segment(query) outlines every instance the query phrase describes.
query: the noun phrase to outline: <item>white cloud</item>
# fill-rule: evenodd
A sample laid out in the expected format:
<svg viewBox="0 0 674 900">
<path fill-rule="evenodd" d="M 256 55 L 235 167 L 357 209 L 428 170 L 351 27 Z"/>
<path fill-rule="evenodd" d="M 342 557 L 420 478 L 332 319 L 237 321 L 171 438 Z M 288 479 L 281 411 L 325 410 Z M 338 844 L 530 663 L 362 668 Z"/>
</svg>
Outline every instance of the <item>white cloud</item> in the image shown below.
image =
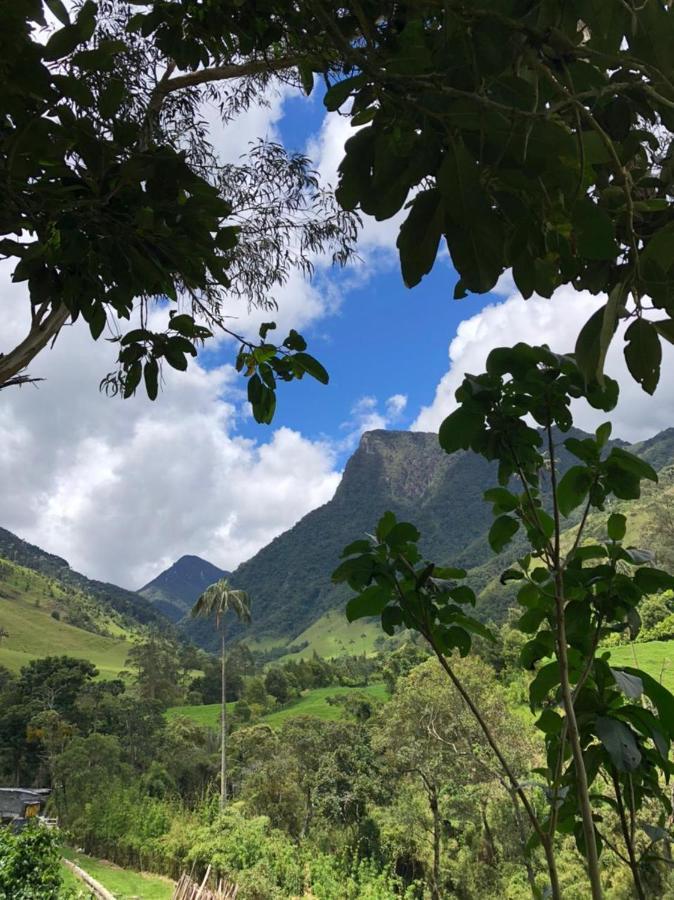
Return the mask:
<svg viewBox="0 0 674 900">
<path fill-rule="evenodd" d="M 385 400 L 383 412 L 379 407 L 379 401 L 375 396 L 369 395 L 362 396 L 352 407 L 350 418 L 339 426 L 346 433 L 344 438 L 337 443 L 337 449 L 343 452 L 349 452 L 355 449 L 363 433 L 368 431 L 385 429 L 400 423 L 407 404 L 407 396 L 402 394 L 395 394 Z"/>
<path fill-rule="evenodd" d="M 550 300 L 535 298 L 526 301 L 516 292 L 503 302 L 488 306 L 476 315 L 461 322 L 449 347 L 449 369 L 438 384 L 433 401 L 421 410 L 412 426 L 412 430 L 437 431 L 442 421 L 456 406 L 454 395 L 466 372 L 477 374 L 483 371 L 488 353 L 497 346 L 506 346 L 520 341 L 532 344 L 546 344 L 559 353 L 572 351 L 580 329 L 592 313 L 606 299 L 575 291 L 571 288 L 561 288 Z M 595 411 L 583 404 L 577 404 L 573 411 L 577 427 L 591 429 L 610 416 L 614 426 L 614 435 L 636 442 L 674 424 L 674 381 L 666 375 L 674 365 L 674 348 L 667 344 L 664 348 L 663 376 L 654 396 L 650 397 L 635 383 L 627 371 L 623 356 L 623 342 L 619 331 L 610 349 L 606 366 L 607 373 L 619 380 L 621 394 L 618 406 L 609 416 Z"/>
<path fill-rule="evenodd" d="M 193 363 L 185 374 L 167 370 L 165 389 L 155 404 L 140 395 L 128 401 L 102 397 L 97 388 L 101 376 L 113 366 L 113 345 L 92 342 L 81 323 L 63 330 L 54 348 L 43 352 L 31 367 L 31 373 L 46 379 L 39 387 L 10 388 L 0 393 L 0 482 L 3 486 L 2 525 L 65 559 L 86 574 L 136 588 L 184 553 L 199 554 L 228 569 L 238 565 L 309 511 L 332 497 L 339 479 L 332 448 L 284 427 L 271 432 L 261 429 L 259 443 L 236 434 L 242 383 L 229 364 L 208 371 Z M 26 315 L 21 290 L 16 286 L 5 298 L 5 319 L 13 323 L 11 334 L 22 334 L 18 324 Z"/>
</svg>

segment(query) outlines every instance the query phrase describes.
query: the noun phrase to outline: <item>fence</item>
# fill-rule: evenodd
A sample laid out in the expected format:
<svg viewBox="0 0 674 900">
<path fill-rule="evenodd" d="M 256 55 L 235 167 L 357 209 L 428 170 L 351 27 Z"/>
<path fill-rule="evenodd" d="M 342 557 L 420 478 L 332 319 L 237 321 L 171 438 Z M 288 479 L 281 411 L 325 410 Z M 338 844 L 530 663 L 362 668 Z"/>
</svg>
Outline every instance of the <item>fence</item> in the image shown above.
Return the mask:
<svg viewBox="0 0 674 900">
<path fill-rule="evenodd" d="M 238 892 L 238 886 L 227 882 L 221 878 L 213 888 L 210 884 L 211 867 L 209 866 L 201 883 L 196 883 L 186 872 L 182 875 L 176 886 L 173 896 L 173 900 L 235 900 Z"/>
</svg>

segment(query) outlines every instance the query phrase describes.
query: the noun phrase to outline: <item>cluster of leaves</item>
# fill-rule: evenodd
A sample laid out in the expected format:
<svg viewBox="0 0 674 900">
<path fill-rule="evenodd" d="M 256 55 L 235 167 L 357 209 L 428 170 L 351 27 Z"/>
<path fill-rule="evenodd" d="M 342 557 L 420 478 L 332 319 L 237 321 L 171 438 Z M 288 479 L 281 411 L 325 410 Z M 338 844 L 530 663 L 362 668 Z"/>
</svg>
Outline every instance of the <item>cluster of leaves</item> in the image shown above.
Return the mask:
<svg viewBox="0 0 674 900">
<path fill-rule="evenodd" d="M 274 321 L 261 324 L 259 332 L 262 343 L 255 347 L 243 340 L 236 362 L 237 371 L 244 371 L 248 381 L 248 396 L 256 421 L 262 423 L 270 423 L 274 415 L 276 403 L 276 388 L 278 379 L 285 382 L 303 378 L 306 373 L 324 385 L 329 382 L 329 376 L 322 364 L 306 352 L 307 344 L 303 337 L 293 328 L 280 346 L 265 342 L 268 332 L 276 328 Z"/>
<path fill-rule="evenodd" d="M 37 897 L 47 900 L 58 900 L 61 896 L 62 877 L 61 856 L 58 833 L 36 824 L 28 826 L 18 833 L 14 833 L 10 828 L 0 828 L 0 897 L 15 900 L 32 900 Z"/>
<path fill-rule="evenodd" d="M 239 4 L 156 3 L 134 12 L 119 0 L 87 0 L 68 10 L 60 0 L 26 0 L 14 5 L 2 39 L 0 126 L 0 180 L 6 200 L 0 220 L 0 257 L 16 259 L 13 281 L 27 283 L 32 313 L 30 334 L 0 364 L 0 386 L 13 380 L 67 320 L 85 319 L 95 340 L 109 327 L 120 346 L 117 370 L 101 382 L 108 392 L 130 398 L 142 382 L 150 399 L 157 397 L 163 363 L 182 371 L 215 326 L 226 330 L 223 305 L 229 296 L 267 307 L 274 306 L 273 290 L 296 268 L 310 275 L 315 255 L 330 250 L 334 262 L 344 263 L 353 252 L 357 217 L 338 208 L 330 191 L 323 189 L 307 158 L 272 143 L 258 141 L 243 164 L 220 165 L 199 112 L 205 99 L 218 103 L 226 120 L 247 107 L 277 71 L 294 65 L 286 56 L 279 67 L 266 54 L 274 56 L 283 4 L 269 4 L 268 17 Z M 258 421 L 269 421 L 273 412 L 265 389 L 254 403 Z M 224 89 L 211 83 L 258 75 L 252 87 Z M 193 80 L 175 70 L 218 65 Z M 140 326 L 118 334 L 117 320 L 139 318 Z M 147 310 L 153 301 L 158 314 L 150 320 Z M 168 328 L 156 326 L 168 311 Z M 50 28 L 46 41 L 37 32 Z"/>
<path fill-rule="evenodd" d="M 542 710 L 537 725 L 547 740 L 547 765 L 539 770 L 549 807 L 547 819 L 535 828 L 534 840 L 552 839 L 557 832 L 575 834 L 579 849 L 589 854 L 587 826 L 594 828 L 597 850 L 601 852 L 602 807 L 614 809 L 622 818 L 624 839 L 637 886 L 640 867 L 657 855 L 653 845 L 666 834 L 661 828 L 652 831 L 638 861 L 635 856 L 635 817 L 654 799 L 662 810 L 660 827 L 672 809 L 661 781 L 670 777 L 669 744 L 674 735 L 674 697 L 648 674 L 635 669 L 613 669 L 597 648 L 603 636 L 640 628 L 638 605 L 644 597 L 674 587 L 674 577 L 652 565 L 652 553 L 623 545 L 627 518 L 615 512 L 608 517 L 606 541 L 587 543 L 582 539 L 590 510 L 603 511 L 609 498 L 638 499 L 642 480 L 658 481 L 652 466 L 618 446 L 609 446 L 610 424 L 600 426 L 593 437 L 565 439 L 565 449 L 578 460 L 560 478 L 557 441 L 572 425 L 570 402 L 581 397 L 602 410 L 615 406 L 618 387 L 608 379 L 587 384 L 574 357 L 554 355 L 546 348 L 520 344 L 491 352 L 484 375 L 467 375 L 455 394 L 460 406 L 441 424 L 440 443 L 449 454 L 464 447 L 498 463 L 499 485 L 485 492 L 495 517 L 488 537 L 493 550 L 500 553 L 522 527 L 531 550 L 501 576 L 501 582 L 522 581 L 517 600 L 523 611 L 516 625 L 526 637 L 519 660 L 525 669 L 535 669 L 529 692 L 532 709 Z M 465 613 L 463 605 L 476 599 L 468 587 L 457 583 L 466 572 L 437 566 L 424 560 L 417 547 L 418 529 L 388 513 L 379 522 L 375 535 L 347 546 L 344 561 L 332 576 L 358 592 L 346 605 L 349 619 L 379 615 L 388 634 L 401 624 L 421 632 L 441 659 L 457 648 L 463 656 L 471 650 L 471 635 L 490 636 L 483 626 Z M 561 547 L 562 520 L 574 515 L 577 527 L 571 547 Z M 587 801 L 588 818 L 584 818 L 583 801 Z"/>
<path fill-rule="evenodd" d="M 324 99 L 329 110 L 346 107 L 354 125 L 364 126 L 347 142 L 337 195 L 342 204 L 383 220 L 406 209 L 398 240 L 404 282 L 413 287 L 431 269 L 443 237 L 460 277 L 454 295 L 489 291 L 503 272 L 511 268 L 521 294 L 549 296 L 562 284 L 611 296 L 581 336 L 579 360 L 589 378 L 602 369 L 605 353 L 621 316 L 636 316 L 627 333 L 626 359 L 634 378 L 651 394 L 659 378 L 661 339 L 674 340 L 674 295 L 671 137 L 674 126 L 674 69 L 669 48 L 674 38 L 674 17 L 669 6 L 656 2 L 626 3 L 613 10 L 589 0 L 570 5 L 519 0 L 483 0 L 476 4 L 431 1 L 381 9 L 381 3 L 360 2 L 325 11 L 344 57 L 344 76 L 334 82 Z M 643 317 L 645 295 L 668 317 L 653 322 Z"/>
</svg>

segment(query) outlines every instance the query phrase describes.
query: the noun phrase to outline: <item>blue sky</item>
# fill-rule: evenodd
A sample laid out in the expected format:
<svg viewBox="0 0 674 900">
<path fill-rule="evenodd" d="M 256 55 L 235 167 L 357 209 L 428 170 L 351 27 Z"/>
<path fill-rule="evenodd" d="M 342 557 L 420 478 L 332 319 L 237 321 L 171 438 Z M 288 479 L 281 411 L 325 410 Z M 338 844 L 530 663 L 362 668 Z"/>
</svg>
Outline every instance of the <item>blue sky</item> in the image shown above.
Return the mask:
<svg viewBox="0 0 674 900">
<path fill-rule="evenodd" d="M 345 463 L 365 428 L 385 427 L 434 431 L 453 407 L 455 391 L 465 372 L 481 372 L 490 349 L 520 341 L 548 344 L 562 353 L 571 350 L 580 327 L 603 300 L 563 289 L 550 300 L 523 301 L 505 275 L 497 294 L 453 300 L 455 277 L 446 253 L 441 252 L 432 273 L 411 291 L 403 287 L 395 247 L 397 224 L 365 221 L 359 248 L 364 265 L 340 272 L 320 266 L 313 286 L 296 275 L 278 293 L 279 336 L 294 326 L 307 337 L 310 351 L 325 364 L 332 379 L 326 388 L 310 379 L 280 386 L 276 419 L 270 427 L 255 424 L 244 400 L 245 379 L 233 372 L 234 346 L 222 340 L 181 373 L 167 369 L 159 399 L 153 404 L 140 393 L 129 401 L 105 399 L 97 389 L 101 378 L 114 366 L 115 344 L 93 341 L 82 321 L 65 329 L 30 369 L 43 380 L 38 388 L 3 392 L 0 408 L 0 482 L 3 486 L 2 526 L 69 561 L 78 571 L 131 588 L 140 587 L 184 554 L 196 554 L 230 571 L 335 493 Z M 349 128 L 348 120 L 324 113 L 319 94 L 309 99 L 286 95 L 226 126 L 210 118 L 216 147 L 224 160 L 234 161 L 256 137 L 282 140 L 290 150 L 308 150 L 321 174 L 332 183 Z M 619 336 L 608 356 L 607 369 L 622 382 L 622 400 L 613 417 L 615 434 L 628 440 L 642 439 L 674 424 L 674 379 L 664 378 L 654 398 L 649 398 L 626 376 Z M 11 266 L 0 262 L 0 290 L 6 310 L 0 352 L 24 338 L 30 313 L 23 283 L 11 282 Z M 255 318 L 238 308 L 237 330 L 256 334 Z M 599 422 L 593 410 L 577 409 L 578 426 L 593 429 Z M 674 366 L 674 348 L 667 347 L 663 372 Z M 258 313 L 258 323 L 271 317 Z"/>
<path fill-rule="evenodd" d="M 321 360 L 330 373 L 330 384 L 326 388 L 307 378 L 301 384 L 281 385 L 274 427 L 283 426 L 298 430 L 311 439 L 327 438 L 338 445 L 352 417 L 352 410 L 363 397 L 375 397 L 380 405 L 391 395 L 404 395 L 407 399 L 406 407 L 395 423 L 395 427 L 406 428 L 416 417 L 421 406 L 431 403 L 436 385 L 447 369 L 447 347 L 462 319 L 476 314 L 487 303 L 496 299 L 490 295 L 469 297 L 459 302 L 452 297 L 456 276 L 446 256 L 440 256 L 433 272 L 411 291 L 403 285 L 397 259 L 392 248 L 376 252 L 355 285 L 352 272 L 335 270 L 320 273 L 316 283 L 319 290 L 329 282 L 342 289 L 342 300 L 338 309 L 303 330 L 310 352 Z M 319 87 L 309 99 L 298 94 L 284 100 L 282 117 L 275 125 L 279 136 L 289 150 L 309 153 L 323 122 L 322 91 Z M 241 434 L 261 440 L 260 426 L 246 418 L 240 425 Z M 226 350 L 214 356 L 211 365 L 227 359 Z M 350 451 L 338 448 L 339 461 Z"/>
</svg>

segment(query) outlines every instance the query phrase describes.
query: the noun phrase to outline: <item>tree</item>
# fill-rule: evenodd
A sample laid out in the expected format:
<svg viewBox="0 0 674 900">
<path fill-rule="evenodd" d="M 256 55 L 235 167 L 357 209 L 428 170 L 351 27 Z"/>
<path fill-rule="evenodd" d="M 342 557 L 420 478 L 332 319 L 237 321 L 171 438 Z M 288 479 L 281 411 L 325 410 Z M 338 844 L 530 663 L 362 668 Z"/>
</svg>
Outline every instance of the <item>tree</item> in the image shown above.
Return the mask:
<svg viewBox="0 0 674 900">
<path fill-rule="evenodd" d="M 399 679 L 395 694 L 379 717 L 373 743 L 374 752 L 382 755 L 387 769 L 401 782 L 411 781 L 419 785 L 425 798 L 426 807 L 417 826 L 430 832 L 432 851 L 427 881 L 433 898 L 442 898 L 453 892 L 462 895 L 459 886 L 442 866 L 443 844 L 448 832 L 447 823 L 459 811 L 464 831 L 471 819 L 487 844 L 493 844 L 492 829 L 489 823 L 487 804 L 501 796 L 511 806 L 512 788 L 491 762 L 488 743 L 471 714 L 435 659 L 428 659 Z M 507 710 L 503 692 L 491 669 L 475 656 L 455 662 L 457 670 L 501 744 L 508 746 L 514 768 L 521 781 L 528 776 L 535 753 L 535 745 L 521 725 Z M 530 881 L 535 887 L 535 874 L 529 860 L 526 845 L 529 836 L 515 804 L 516 815 L 510 817 L 519 841 L 516 862 L 526 865 Z"/>
<path fill-rule="evenodd" d="M 127 655 L 127 664 L 135 671 L 134 680 L 140 698 L 158 702 L 165 707 L 177 702 L 181 694 L 179 682 L 180 674 L 180 657 L 178 649 L 175 645 L 153 635 L 146 641 L 134 644 Z"/>
<path fill-rule="evenodd" d="M 610 378 L 588 383 L 573 356 L 554 354 L 548 348 L 522 345 L 491 351 L 484 375 L 467 375 L 456 394 L 459 406 L 440 427 L 439 442 L 448 454 L 466 448 L 498 463 L 498 485 L 484 493 L 495 515 L 488 539 L 494 552 L 501 552 L 521 530 L 530 550 L 501 575 L 501 583 L 522 582 L 517 598 L 524 611 L 517 626 L 528 637 L 519 657 L 523 668 L 534 671 L 529 688 L 531 709 L 541 711 L 537 726 L 545 736 L 548 757 L 543 788 L 549 811 L 542 820 L 479 707 L 457 674 L 449 657 L 455 649 L 465 656 L 470 650 L 472 633 L 490 639 L 490 630 L 464 610 L 476 600 L 462 570 L 428 563 L 418 550 L 419 530 L 386 512 L 371 539 L 353 542 L 344 552 L 345 559 L 332 578 L 347 582 L 357 593 L 346 606 L 349 620 L 381 613 L 384 630 L 390 634 L 400 625 L 418 630 L 430 644 L 446 673 L 475 718 L 545 852 L 553 898 L 560 896 L 555 849 L 556 832 L 574 832 L 579 850 L 586 856 L 589 888 L 595 900 L 603 895 L 598 855 L 606 842 L 594 818 L 605 802 L 619 810 L 623 850 L 617 857 L 628 862 L 637 897 L 645 897 L 642 873 L 649 851 L 638 855 L 635 834 L 637 816 L 649 806 L 669 808 L 661 783 L 669 772 L 669 742 L 674 736 L 674 696 L 645 672 L 633 668 L 612 669 L 598 647 L 603 636 L 637 628 L 639 602 L 649 594 L 674 587 L 674 576 L 651 566 L 652 554 L 623 545 L 628 519 L 617 512 L 605 519 L 606 538 L 586 545 L 584 539 L 589 513 L 602 513 L 609 498 L 638 499 L 642 480 L 658 481 L 652 466 L 610 441 L 611 423 L 601 425 L 593 437 L 564 439 L 564 447 L 578 461 L 562 474 L 559 464 L 559 438 L 572 428 L 571 401 L 582 397 L 596 409 L 611 410 L 617 401 L 617 385 Z M 610 801 L 592 791 L 592 783 L 601 777 L 614 793 Z M 571 522 L 577 525 L 568 549 L 563 548 L 563 531 Z M 641 695 L 647 697 L 655 711 L 642 716 Z"/>
<path fill-rule="evenodd" d="M 285 704 L 289 698 L 289 683 L 285 673 L 280 667 L 271 667 L 267 672 L 265 676 L 264 686 L 267 693 L 274 697 L 279 704 Z"/>
<path fill-rule="evenodd" d="M 454 296 L 489 291 L 509 268 L 522 295 L 550 296 L 560 284 L 609 296 L 606 304 L 584 325 L 575 348 L 586 379 L 601 373 L 607 350 L 621 319 L 627 319 L 625 358 L 633 378 L 651 394 L 659 381 L 662 340 L 674 341 L 674 224 L 672 142 L 674 131 L 674 65 L 669 49 L 674 39 L 674 15 L 670 6 L 657 0 L 622 4 L 614 16 L 593 0 L 539 4 L 526 0 L 397 4 L 384 8 L 375 1 L 332 4 L 318 0 L 309 4 L 324 24 L 343 63 L 324 99 L 328 110 L 347 109 L 353 125 L 362 126 L 347 142 L 336 196 L 342 205 L 382 220 L 405 210 L 397 242 L 404 282 L 413 287 L 433 266 L 441 239 L 445 240 L 459 278 Z"/>
<path fill-rule="evenodd" d="M 226 766 L 227 715 L 226 710 L 226 671 L 225 642 L 226 638 L 225 621 L 226 614 L 231 611 L 239 621 L 247 623 L 251 621 L 250 600 L 245 591 L 231 588 L 227 579 L 222 579 L 207 588 L 194 605 L 191 611 L 191 618 L 214 618 L 216 630 L 220 632 L 221 646 L 221 762 L 220 809 L 224 809 L 227 797 L 226 778 L 227 774 Z"/>
<path fill-rule="evenodd" d="M 54 26 L 44 40 L 45 12 L 41 0 L 20 0 L 4 22 L 0 79 L 0 182 L 5 203 L 0 224 L 0 257 L 17 260 L 12 280 L 27 282 L 32 322 L 24 340 L 0 356 L 0 388 L 30 380 L 24 370 L 68 322 L 82 316 L 96 340 L 108 325 L 119 344 L 118 369 L 104 380 L 105 389 L 131 397 L 142 380 L 151 399 L 157 395 L 163 363 L 182 371 L 214 327 L 223 328 L 241 342 L 238 365 L 252 381 L 251 398 L 257 418 L 267 420 L 272 413 L 276 378 L 327 377 L 295 331 L 277 346 L 267 341 L 268 324 L 257 344 L 226 329 L 224 306 L 228 296 L 237 296 L 273 309 L 273 290 L 296 267 L 310 274 L 315 254 L 325 250 L 340 264 L 352 254 L 356 219 L 338 208 L 331 194 L 322 188 L 307 159 L 266 141 L 255 144 L 242 164 L 221 166 L 209 142 L 201 111 L 203 101 L 215 102 L 225 123 L 256 101 L 275 80 L 299 77 L 287 74 L 298 62 L 290 51 L 278 53 L 279 41 L 288 44 L 275 25 L 285 4 L 268 3 L 254 11 L 235 2 L 220 4 L 205 16 L 201 3 L 129 5 L 119 0 L 85 0 L 69 10 L 59 1 L 45 3 Z M 150 324 L 148 309 L 156 299 L 155 318 L 164 318 L 164 329 Z M 132 319 L 125 334 L 114 323 Z"/>
</svg>

